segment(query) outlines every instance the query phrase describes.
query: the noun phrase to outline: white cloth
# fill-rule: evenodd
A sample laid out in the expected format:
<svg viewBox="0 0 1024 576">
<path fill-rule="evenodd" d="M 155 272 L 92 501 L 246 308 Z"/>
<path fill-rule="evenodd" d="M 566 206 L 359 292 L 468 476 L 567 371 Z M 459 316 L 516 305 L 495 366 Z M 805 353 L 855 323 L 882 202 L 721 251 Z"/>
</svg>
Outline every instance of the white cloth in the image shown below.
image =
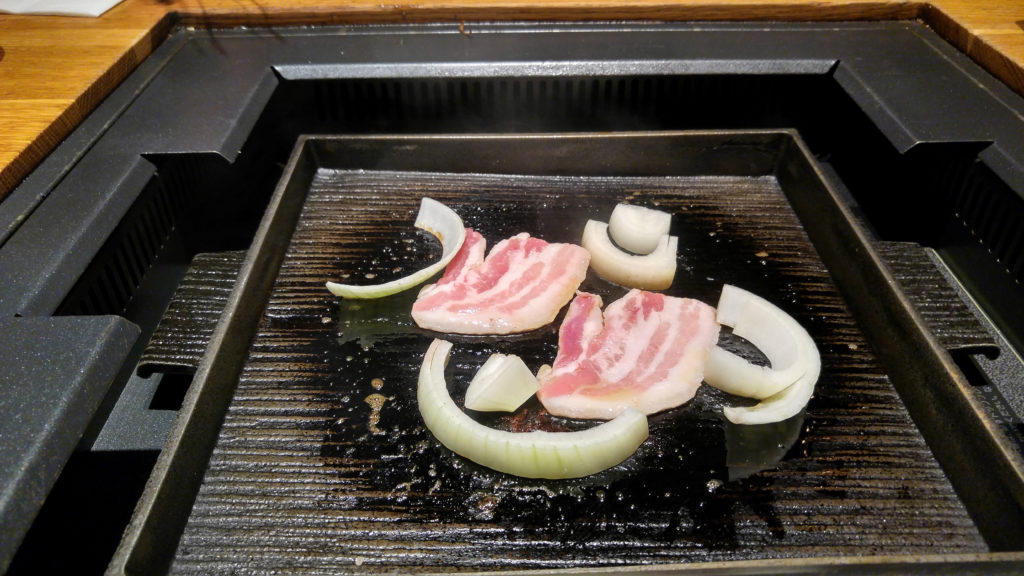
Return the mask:
<svg viewBox="0 0 1024 576">
<path fill-rule="evenodd" d="M 98 17 L 123 0 L 0 0 L 0 13 L 52 15 Z"/>
</svg>

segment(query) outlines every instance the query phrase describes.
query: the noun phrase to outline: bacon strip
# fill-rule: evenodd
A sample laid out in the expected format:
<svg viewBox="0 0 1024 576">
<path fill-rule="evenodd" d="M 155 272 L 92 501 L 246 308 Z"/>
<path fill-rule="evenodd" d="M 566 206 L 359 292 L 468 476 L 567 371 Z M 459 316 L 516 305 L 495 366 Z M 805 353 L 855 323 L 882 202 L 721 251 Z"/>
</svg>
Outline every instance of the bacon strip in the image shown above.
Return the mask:
<svg viewBox="0 0 1024 576">
<path fill-rule="evenodd" d="M 558 312 L 571 298 L 585 277 L 589 266 L 589 253 L 581 247 L 571 244 L 551 244 L 523 233 L 498 243 L 484 259 L 485 241 L 478 232 L 467 228 L 467 236 L 462 248 L 438 282 L 423 289 L 413 306 L 412 317 L 419 327 L 442 332 L 465 334 L 506 334 L 533 330 L 553 321 Z"/>
<path fill-rule="evenodd" d="M 607 307 L 601 323 L 600 296 L 580 292 L 572 302 L 560 329 L 558 354 L 552 366 L 542 368 L 538 375 L 541 386 L 537 396 L 551 414 L 575 418 L 611 419 L 630 406 L 648 414 L 679 406 L 693 398 L 702 380 L 704 364 L 711 349 L 716 345 L 719 331 L 714 308 L 697 300 L 671 297 L 639 290 L 634 290 Z"/>
</svg>

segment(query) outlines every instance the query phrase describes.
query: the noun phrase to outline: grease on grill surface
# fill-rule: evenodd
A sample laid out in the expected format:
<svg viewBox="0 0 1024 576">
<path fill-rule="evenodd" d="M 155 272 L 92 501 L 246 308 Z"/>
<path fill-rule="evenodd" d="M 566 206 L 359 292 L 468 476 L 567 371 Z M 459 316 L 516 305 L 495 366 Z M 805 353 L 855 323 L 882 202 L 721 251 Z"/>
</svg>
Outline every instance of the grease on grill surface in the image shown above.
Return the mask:
<svg viewBox="0 0 1024 576">
<path fill-rule="evenodd" d="M 412 571 L 554 568 L 792 557 L 977 552 L 985 546 L 846 309 L 773 178 L 574 178 L 407 174 L 322 170 L 314 181 L 172 566 L 174 573 Z M 415 292 L 357 306 L 332 298 L 322 286 L 326 279 L 375 273 L 380 281 L 437 257 L 431 242 L 408 230 L 423 194 L 449 204 L 492 243 L 523 230 L 552 242 L 576 241 L 588 216 L 609 212 L 616 202 L 634 197 L 675 213 L 672 233 L 680 236 L 679 272 L 669 293 L 715 302 L 723 281 L 745 287 L 780 305 L 806 327 L 819 344 L 824 367 L 815 396 L 804 413 L 787 422 L 755 428 L 730 426 L 719 414 L 725 395 L 705 385 L 689 405 L 650 417 L 651 438 L 624 464 L 588 478 L 557 481 L 529 480 L 497 473 L 450 454 L 423 427 L 415 401 L 418 367 L 433 335 L 414 328 L 407 316 Z M 552 326 L 521 336 L 457 338 L 447 376 L 452 395 L 459 404 L 472 374 L 492 352 L 517 352 L 533 370 L 554 358 L 559 318 Z M 547 416 L 534 398 L 515 414 L 473 414 L 484 423 L 509 430 L 569 430 L 594 425 Z M 581 289 L 601 292 L 609 303 L 625 291 L 590 276 Z M 724 345 L 751 358 L 753 349 L 727 334 Z"/>
</svg>

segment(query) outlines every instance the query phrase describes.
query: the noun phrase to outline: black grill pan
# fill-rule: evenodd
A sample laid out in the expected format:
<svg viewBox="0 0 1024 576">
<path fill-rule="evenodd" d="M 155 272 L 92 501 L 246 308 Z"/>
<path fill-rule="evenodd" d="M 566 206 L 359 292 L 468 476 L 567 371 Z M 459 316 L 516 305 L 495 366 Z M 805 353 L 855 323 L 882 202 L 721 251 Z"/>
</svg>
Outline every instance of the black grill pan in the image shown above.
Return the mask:
<svg viewBox="0 0 1024 576">
<path fill-rule="evenodd" d="M 880 272 L 863 269 L 870 258 L 834 259 L 845 250 L 864 251 L 854 223 L 844 219 L 794 133 L 773 131 L 662 134 L 320 138 L 301 141 L 275 201 L 296 217 L 294 230 L 269 216 L 243 268 L 242 288 L 251 283 L 251 268 L 281 262 L 276 278 L 262 279 L 270 292 L 237 290 L 228 311 L 259 320 L 247 352 L 236 343 L 250 336 L 221 329 L 211 345 L 200 373 L 184 408 L 183 423 L 207 396 L 207 414 L 234 389 L 210 457 L 185 423 L 176 468 L 159 464 L 141 508 L 112 570 L 169 565 L 172 574 L 406 571 L 574 570 L 656 564 L 672 570 L 699 563 L 708 568 L 755 566 L 777 569 L 839 564 L 872 567 L 880 557 L 899 563 L 984 561 L 993 570 L 1004 557 L 985 553 L 1002 545 L 990 536 L 996 527 L 1015 529 L 1020 514 L 1012 500 L 999 512 L 983 498 L 962 498 L 971 470 L 944 470 L 935 457 L 957 441 L 927 442 L 921 432 L 944 423 L 915 423 L 897 392 L 926 407 L 931 397 L 895 380 L 875 353 L 891 345 L 879 333 L 930 342 L 928 335 L 906 335 L 898 317 L 854 318 L 859 310 L 890 306 L 850 302 L 859 292 L 836 288 L 851 274 L 868 279 Z M 739 285 L 774 301 L 807 327 L 822 352 L 823 373 L 807 411 L 778 425 L 749 428 L 729 425 L 721 416 L 721 405 L 737 401 L 705 386 L 691 404 L 651 417 L 651 438 L 627 463 L 592 477 L 567 481 L 526 480 L 492 472 L 450 454 L 424 429 L 415 404 L 415 374 L 433 334 L 416 329 L 408 318 L 410 295 L 359 304 L 332 298 L 322 285 L 326 280 L 382 281 L 435 259 L 438 247 L 411 226 L 422 195 L 447 203 L 492 243 L 523 230 L 551 241 L 577 241 L 587 218 L 607 218 L 616 202 L 631 201 L 672 211 L 680 242 L 679 271 L 669 293 L 715 303 L 723 282 Z M 457 402 L 473 372 L 492 351 L 519 353 L 533 369 L 554 358 L 557 324 L 529 334 L 503 338 L 458 338 L 447 378 Z M 546 416 L 535 402 L 518 415 L 485 417 L 497 428 L 562 430 L 590 425 Z M 591 275 L 582 287 L 612 300 L 625 291 Z M 940 359 L 917 357 L 902 360 L 926 375 L 949 369 Z M 1020 488 L 998 474 L 988 482 L 1015 498 Z M 722 344 L 756 357 L 743 342 L 725 334 Z M 983 449 L 999 439 L 970 439 Z"/>
</svg>

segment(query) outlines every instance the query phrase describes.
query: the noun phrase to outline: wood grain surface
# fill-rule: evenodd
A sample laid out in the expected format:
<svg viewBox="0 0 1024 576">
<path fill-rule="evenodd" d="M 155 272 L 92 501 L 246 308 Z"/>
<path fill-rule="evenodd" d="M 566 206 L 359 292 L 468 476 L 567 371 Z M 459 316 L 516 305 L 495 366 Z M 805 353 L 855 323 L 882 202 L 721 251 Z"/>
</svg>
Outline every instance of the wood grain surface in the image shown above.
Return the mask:
<svg viewBox="0 0 1024 576">
<path fill-rule="evenodd" d="M 163 40 L 172 24 L 178 22 L 191 26 L 254 26 L 388 22 L 461 22 L 477 20 L 857 20 L 920 19 L 1016 91 L 1024 95 L 1024 2 L 1017 0 L 936 0 L 927 3 L 896 0 L 601 0 L 557 0 L 539 3 L 519 0 L 458 0 L 387 3 L 367 0 L 127 0 L 98 18 L 0 15 L 0 201 L 5 197 L 101 100 Z"/>
</svg>

